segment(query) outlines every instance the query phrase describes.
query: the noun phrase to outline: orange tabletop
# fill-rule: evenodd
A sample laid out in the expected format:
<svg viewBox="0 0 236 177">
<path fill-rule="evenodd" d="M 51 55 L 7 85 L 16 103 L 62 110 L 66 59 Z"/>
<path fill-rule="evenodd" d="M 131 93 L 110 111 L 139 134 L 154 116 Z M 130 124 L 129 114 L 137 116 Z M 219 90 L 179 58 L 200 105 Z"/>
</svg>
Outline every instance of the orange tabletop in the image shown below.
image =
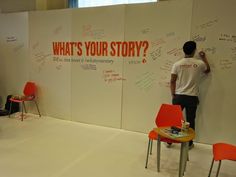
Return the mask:
<svg viewBox="0 0 236 177">
<path fill-rule="evenodd" d="M 190 128 L 186 131 L 182 132 L 185 134 L 186 134 L 186 136 L 180 137 L 171 136 L 170 134 L 165 132 L 164 130 L 171 128 L 169 127 L 157 127 L 159 128 L 154 128 L 154 132 L 155 131 L 162 137 L 171 139 L 176 141 L 183 142 L 188 142 L 194 139 L 195 135 L 195 131 L 191 128 Z"/>
</svg>

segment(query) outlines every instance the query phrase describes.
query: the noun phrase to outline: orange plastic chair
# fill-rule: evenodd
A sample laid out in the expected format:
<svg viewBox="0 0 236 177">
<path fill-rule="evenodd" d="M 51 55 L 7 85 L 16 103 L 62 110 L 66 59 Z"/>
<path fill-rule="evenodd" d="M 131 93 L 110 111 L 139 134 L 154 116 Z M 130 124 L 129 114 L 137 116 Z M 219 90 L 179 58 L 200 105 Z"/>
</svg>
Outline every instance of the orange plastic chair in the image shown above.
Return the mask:
<svg viewBox="0 0 236 177">
<path fill-rule="evenodd" d="M 182 110 L 180 105 L 162 104 L 158 113 L 157 114 L 155 122 L 157 127 L 161 127 L 174 126 L 181 127 L 183 116 Z M 148 137 L 149 137 L 148 148 L 147 153 L 145 169 L 146 167 L 147 169 L 149 153 L 151 156 L 152 152 L 152 148 L 153 140 L 157 140 L 158 136 L 156 132 L 153 129 L 151 132 L 150 130 Z M 162 142 L 171 143 L 178 143 L 180 142 L 176 141 L 166 138 L 162 138 L 160 139 Z M 156 157 L 159 158 L 161 157 Z M 158 170 L 159 172 L 159 169 Z"/>
<path fill-rule="evenodd" d="M 25 102 L 28 101 L 33 101 L 35 104 L 36 105 L 39 116 L 40 118 L 41 116 L 41 115 L 39 111 L 38 105 L 36 101 L 36 94 L 37 88 L 34 82 L 27 82 L 25 85 L 23 93 L 25 95 L 19 96 L 17 96 L 10 98 L 10 103 L 11 101 L 10 105 L 9 118 L 10 116 L 11 111 L 12 103 L 13 102 L 21 103 L 22 111 L 21 119 L 23 122 L 23 115 L 24 109 L 26 114 L 27 112 L 25 106 Z"/>
<path fill-rule="evenodd" d="M 210 169 L 208 177 L 210 177 L 212 170 L 214 162 L 215 161 L 219 161 L 218 167 L 217 170 L 216 177 L 218 177 L 221 165 L 221 161 L 224 160 L 229 160 L 236 161 L 236 146 L 234 145 L 229 144 L 225 143 L 215 143 L 217 144 L 213 144 L 213 158 Z"/>
</svg>

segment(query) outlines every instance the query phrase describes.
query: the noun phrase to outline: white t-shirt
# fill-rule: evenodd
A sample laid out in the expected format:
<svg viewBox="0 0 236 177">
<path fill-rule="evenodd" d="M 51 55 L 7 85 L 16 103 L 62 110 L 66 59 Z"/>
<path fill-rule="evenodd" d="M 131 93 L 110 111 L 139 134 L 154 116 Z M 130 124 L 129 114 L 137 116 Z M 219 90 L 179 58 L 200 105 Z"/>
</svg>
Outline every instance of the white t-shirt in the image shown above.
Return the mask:
<svg viewBox="0 0 236 177">
<path fill-rule="evenodd" d="M 202 74 L 207 68 L 206 64 L 201 60 L 200 59 L 190 58 L 183 58 L 175 63 L 172 68 L 171 73 L 172 74 L 176 74 L 177 76 L 176 87 L 175 94 L 179 94 L 193 96 L 198 96 L 199 90 L 199 84 Z"/>
</svg>

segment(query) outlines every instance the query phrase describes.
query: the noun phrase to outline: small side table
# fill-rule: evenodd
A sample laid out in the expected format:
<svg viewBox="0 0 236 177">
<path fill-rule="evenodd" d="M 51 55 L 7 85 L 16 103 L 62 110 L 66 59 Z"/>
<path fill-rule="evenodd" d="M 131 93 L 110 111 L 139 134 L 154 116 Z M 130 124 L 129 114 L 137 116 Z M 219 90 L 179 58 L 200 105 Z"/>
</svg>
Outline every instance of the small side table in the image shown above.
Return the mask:
<svg viewBox="0 0 236 177">
<path fill-rule="evenodd" d="M 195 136 L 195 131 L 191 128 L 188 129 L 188 131 L 185 131 L 185 136 L 180 137 L 170 136 L 172 135 L 164 130 L 172 128 L 170 127 L 157 127 L 159 128 L 154 128 L 154 131 L 156 131 L 158 135 L 157 146 L 157 157 L 158 155 L 157 165 L 158 173 L 160 170 L 160 156 L 161 140 L 160 142 L 161 137 L 170 139 L 176 141 L 180 142 L 181 144 L 180 156 L 179 169 L 179 177 L 183 177 L 186 166 L 188 155 L 189 145 L 189 141 L 193 140 Z"/>
</svg>

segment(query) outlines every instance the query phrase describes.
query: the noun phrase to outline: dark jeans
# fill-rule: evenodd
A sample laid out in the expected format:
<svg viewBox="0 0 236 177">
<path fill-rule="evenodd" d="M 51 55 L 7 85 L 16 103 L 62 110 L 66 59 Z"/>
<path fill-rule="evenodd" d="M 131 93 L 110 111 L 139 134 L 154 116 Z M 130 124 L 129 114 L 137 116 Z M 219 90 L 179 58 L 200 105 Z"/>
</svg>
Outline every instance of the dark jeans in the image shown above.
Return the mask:
<svg viewBox="0 0 236 177">
<path fill-rule="evenodd" d="M 186 117 L 187 122 L 189 122 L 191 128 L 195 129 L 195 123 L 196 113 L 197 107 L 199 103 L 199 100 L 197 96 L 180 95 L 176 95 L 172 100 L 172 104 L 179 105 L 181 106 L 182 110 L 185 109 Z M 191 140 L 190 145 L 193 143 Z"/>
</svg>

